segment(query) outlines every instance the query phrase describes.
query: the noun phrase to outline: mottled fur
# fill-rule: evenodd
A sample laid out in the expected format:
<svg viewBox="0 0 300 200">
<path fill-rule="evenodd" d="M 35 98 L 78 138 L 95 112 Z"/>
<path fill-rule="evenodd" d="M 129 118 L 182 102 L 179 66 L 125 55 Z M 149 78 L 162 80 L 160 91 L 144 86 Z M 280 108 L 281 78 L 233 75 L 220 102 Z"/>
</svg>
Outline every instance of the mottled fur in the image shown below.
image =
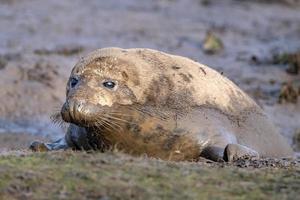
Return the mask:
<svg viewBox="0 0 300 200">
<path fill-rule="evenodd" d="M 62 111 L 63 119 L 71 124 L 66 139 L 68 146 L 78 149 L 99 149 L 103 151 L 111 148 L 115 148 L 134 155 L 146 154 L 153 157 L 171 160 L 195 160 L 200 156 L 204 156 L 210 159 L 219 160 L 242 156 L 246 154 L 270 157 L 283 157 L 292 155 L 292 151 L 281 135 L 277 131 L 259 106 L 232 82 L 215 70 L 186 58 L 148 49 L 133 49 L 108 48 L 95 51 L 80 60 L 72 70 L 71 77 L 78 77 L 79 83 L 73 88 L 67 87 L 67 100 Z M 114 80 L 118 86 L 116 90 L 107 90 L 101 85 L 104 80 Z"/>
</svg>

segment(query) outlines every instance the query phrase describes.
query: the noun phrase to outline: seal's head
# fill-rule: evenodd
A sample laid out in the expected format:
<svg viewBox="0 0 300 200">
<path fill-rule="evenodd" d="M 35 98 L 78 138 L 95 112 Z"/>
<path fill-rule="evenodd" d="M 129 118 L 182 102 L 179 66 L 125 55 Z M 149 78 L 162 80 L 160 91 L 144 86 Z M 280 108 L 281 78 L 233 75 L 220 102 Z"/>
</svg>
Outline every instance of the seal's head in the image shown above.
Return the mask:
<svg viewBox="0 0 300 200">
<path fill-rule="evenodd" d="M 135 63 L 129 61 L 133 59 L 128 59 L 121 57 L 116 53 L 113 54 L 104 50 L 96 51 L 84 58 L 76 64 L 71 73 L 69 80 L 67 84 L 66 101 L 63 106 L 61 112 L 64 121 L 76 124 L 82 126 L 89 126 L 98 125 L 107 121 L 114 115 L 121 115 L 120 109 L 137 102 L 137 90 L 139 83 L 138 71 L 136 70 Z M 115 49 L 115 52 L 121 53 L 121 50 Z"/>
</svg>

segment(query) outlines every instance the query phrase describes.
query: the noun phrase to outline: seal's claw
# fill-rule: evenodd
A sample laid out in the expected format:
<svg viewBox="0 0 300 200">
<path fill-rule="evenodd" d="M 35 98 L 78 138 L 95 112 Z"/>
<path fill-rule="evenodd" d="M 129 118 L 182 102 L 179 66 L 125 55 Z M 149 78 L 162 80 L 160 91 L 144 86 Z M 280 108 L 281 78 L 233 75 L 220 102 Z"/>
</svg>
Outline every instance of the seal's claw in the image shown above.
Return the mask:
<svg viewBox="0 0 300 200">
<path fill-rule="evenodd" d="M 237 144 L 228 144 L 225 149 L 224 152 L 224 160 L 230 162 L 234 161 L 240 158 L 246 157 L 255 158 L 259 158 L 259 153 L 256 151 L 245 146 Z"/>
<path fill-rule="evenodd" d="M 35 152 L 44 152 L 49 151 L 49 150 L 45 144 L 41 142 L 37 141 L 35 141 L 31 143 L 29 147 L 29 149 Z"/>
</svg>

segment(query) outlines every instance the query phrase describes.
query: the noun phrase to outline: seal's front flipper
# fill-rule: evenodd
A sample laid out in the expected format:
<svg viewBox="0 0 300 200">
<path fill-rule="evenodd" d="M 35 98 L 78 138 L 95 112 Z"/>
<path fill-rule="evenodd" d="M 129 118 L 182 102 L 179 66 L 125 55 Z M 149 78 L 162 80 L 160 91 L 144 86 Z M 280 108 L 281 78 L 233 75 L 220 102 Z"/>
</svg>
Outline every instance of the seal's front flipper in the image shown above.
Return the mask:
<svg viewBox="0 0 300 200">
<path fill-rule="evenodd" d="M 259 153 L 256 151 L 252 149 L 242 145 L 236 144 L 228 144 L 225 149 L 224 152 L 224 160 L 230 162 L 234 161 L 240 158 L 244 157 L 259 158 Z"/>
<path fill-rule="evenodd" d="M 50 150 L 45 144 L 45 143 L 37 141 L 34 141 L 30 144 L 29 149 L 35 152 L 45 152 Z"/>
<path fill-rule="evenodd" d="M 224 147 L 222 148 L 218 146 L 209 146 L 205 148 L 204 148 L 200 155 L 200 156 L 213 161 L 220 162 L 224 162 L 223 155 L 224 157 Z"/>
<path fill-rule="evenodd" d="M 32 142 L 29 147 L 30 150 L 37 152 L 43 152 L 55 150 L 64 150 L 69 148 L 69 147 L 66 142 L 65 137 L 61 138 L 52 143 L 45 143 L 37 141 Z"/>
</svg>

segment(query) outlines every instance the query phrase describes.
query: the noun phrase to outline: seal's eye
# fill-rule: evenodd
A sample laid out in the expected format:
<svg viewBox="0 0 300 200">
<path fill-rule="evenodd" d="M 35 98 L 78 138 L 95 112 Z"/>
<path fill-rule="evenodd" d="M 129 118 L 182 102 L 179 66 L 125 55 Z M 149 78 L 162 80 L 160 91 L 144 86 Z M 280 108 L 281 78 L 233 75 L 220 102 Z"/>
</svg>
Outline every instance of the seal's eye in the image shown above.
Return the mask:
<svg viewBox="0 0 300 200">
<path fill-rule="evenodd" d="M 70 79 L 70 87 L 73 88 L 76 86 L 79 80 L 77 78 L 73 77 Z"/>
<path fill-rule="evenodd" d="M 105 81 L 104 83 L 103 81 L 103 86 L 109 89 L 113 89 L 116 85 L 116 83 L 112 81 Z"/>
</svg>

